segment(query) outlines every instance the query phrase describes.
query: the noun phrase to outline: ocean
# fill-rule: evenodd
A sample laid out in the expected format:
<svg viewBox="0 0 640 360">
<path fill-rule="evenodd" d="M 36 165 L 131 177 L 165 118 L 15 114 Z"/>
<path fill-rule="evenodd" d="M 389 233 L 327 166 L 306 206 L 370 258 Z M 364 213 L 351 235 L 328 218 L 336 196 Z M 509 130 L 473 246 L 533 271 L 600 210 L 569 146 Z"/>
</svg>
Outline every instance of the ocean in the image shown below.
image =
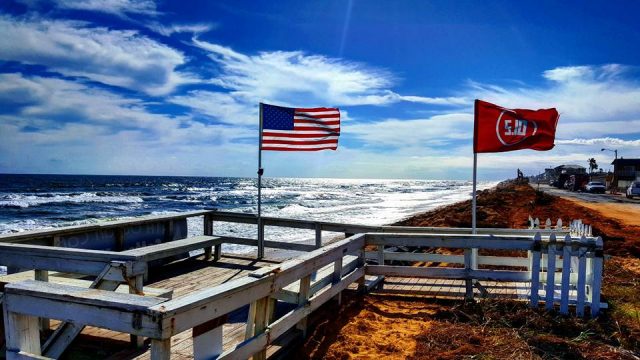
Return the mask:
<svg viewBox="0 0 640 360">
<path fill-rule="evenodd" d="M 206 209 L 251 213 L 257 213 L 257 178 L 138 176 L 38 175 L 0 174 L 0 234 L 29 230 L 92 223 L 148 215 L 156 215 Z M 441 180 L 375 180 L 341 179 L 263 178 L 262 201 L 263 215 L 289 218 L 378 225 L 389 224 L 415 214 L 471 197 L 472 185 L 470 181 Z M 281 241 L 298 241 L 312 239 L 313 233 L 292 229 L 268 228 L 265 238 Z M 255 226 L 236 224 L 216 224 L 214 233 L 256 238 Z M 202 222 L 197 218 L 188 221 L 189 234 L 201 234 Z M 223 251 L 246 253 L 250 248 L 238 245 L 228 245 Z M 478 189 L 492 187 L 497 182 L 481 182 Z"/>
</svg>

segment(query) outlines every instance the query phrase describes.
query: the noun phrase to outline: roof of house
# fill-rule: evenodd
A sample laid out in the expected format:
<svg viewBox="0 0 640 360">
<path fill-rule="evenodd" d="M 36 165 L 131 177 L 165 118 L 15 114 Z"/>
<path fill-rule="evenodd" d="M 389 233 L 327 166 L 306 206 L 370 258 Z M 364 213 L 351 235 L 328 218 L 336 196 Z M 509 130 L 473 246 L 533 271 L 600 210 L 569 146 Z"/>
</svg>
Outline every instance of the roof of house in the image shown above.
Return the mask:
<svg viewBox="0 0 640 360">
<path fill-rule="evenodd" d="M 620 159 L 616 159 L 611 163 L 612 165 L 627 166 L 640 165 L 640 158 L 626 158 L 628 159 L 622 158 L 618 158 Z"/>
<path fill-rule="evenodd" d="M 578 165 L 573 164 L 570 164 L 566 165 L 561 165 L 555 168 L 558 169 L 586 169 L 585 167 Z"/>
</svg>

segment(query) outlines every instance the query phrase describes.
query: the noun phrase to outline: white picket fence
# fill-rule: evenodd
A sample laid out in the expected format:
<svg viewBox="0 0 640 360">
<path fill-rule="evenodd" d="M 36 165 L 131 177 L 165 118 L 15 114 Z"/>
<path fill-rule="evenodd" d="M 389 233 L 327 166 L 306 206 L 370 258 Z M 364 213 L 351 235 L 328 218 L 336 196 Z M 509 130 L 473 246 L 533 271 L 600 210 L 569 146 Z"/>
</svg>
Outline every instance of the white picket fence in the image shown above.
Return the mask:
<svg viewBox="0 0 640 360">
<path fill-rule="evenodd" d="M 560 217 L 555 224 L 549 217 L 543 224 L 538 218 L 533 218 L 529 215 L 529 229 L 563 230 L 564 229 L 569 230 L 570 235 L 575 236 L 584 236 L 589 237 L 593 236 L 592 233 L 592 226 L 587 224 L 583 223 L 581 219 L 573 220 L 570 223 L 568 227 L 563 227 L 563 222 Z"/>
</svg>

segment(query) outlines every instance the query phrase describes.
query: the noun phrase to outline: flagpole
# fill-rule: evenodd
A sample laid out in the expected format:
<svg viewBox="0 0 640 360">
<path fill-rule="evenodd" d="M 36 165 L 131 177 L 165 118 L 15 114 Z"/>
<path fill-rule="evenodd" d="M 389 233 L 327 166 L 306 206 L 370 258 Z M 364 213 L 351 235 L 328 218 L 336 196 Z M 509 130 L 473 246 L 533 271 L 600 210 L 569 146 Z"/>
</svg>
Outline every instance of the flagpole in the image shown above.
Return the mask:
<svg viewBox="0 0 640 360">
<path fill-rule="evenodd" d="M 477 181 L 477 154 L 474 150 L 473 169 L 473 179 L 472 202 L 472 235 L 477 233 L 476 211 L 477 199 L 476 201 L 477 195 L 476 187 Z M 472 269 L 477 269 L 477 263 L 478 249 L 475 247 L 472 251 Z"/>
<path fill-rule="evenodd" d="M 263 105 L 261 102 L 259 105 L 259 143 L 258 166 L 258 203 L 257 212 L 258 240 L 258 247 L 257 258 L 264 258 L 264 229 L 262 225 L 261 212 L 261 182 L 262 176 L 264 171 L 262 167 L 262 143 L 263 121 Z"/>
</svg>

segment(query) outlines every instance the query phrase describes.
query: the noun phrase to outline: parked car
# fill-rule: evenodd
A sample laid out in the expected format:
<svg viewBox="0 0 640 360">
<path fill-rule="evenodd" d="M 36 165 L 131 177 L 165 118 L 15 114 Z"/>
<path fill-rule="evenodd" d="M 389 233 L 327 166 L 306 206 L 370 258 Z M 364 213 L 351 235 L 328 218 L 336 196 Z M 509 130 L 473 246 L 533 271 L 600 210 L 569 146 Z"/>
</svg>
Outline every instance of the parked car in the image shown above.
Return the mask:
<svg viewBox="0 0 640 360">
<path fill-rule="evenodd" d="M 606 185 L 601 182 L 595 182 L 591 181 L 593 182 L 588 182 L 586 186 L 585 187 L 585 191 L 589 192 L 590 193 L 605 193 L 606 187 L 604 186 Z"/>
<path fill-rule="evenodd" d="M 632 198 L 635 196 L 640 196 L 640 181 L 635 181 L 634 183 L 633 181 L 627 189 L 626 194 L 627 199 L 628 198 Z"/>
</svg>

